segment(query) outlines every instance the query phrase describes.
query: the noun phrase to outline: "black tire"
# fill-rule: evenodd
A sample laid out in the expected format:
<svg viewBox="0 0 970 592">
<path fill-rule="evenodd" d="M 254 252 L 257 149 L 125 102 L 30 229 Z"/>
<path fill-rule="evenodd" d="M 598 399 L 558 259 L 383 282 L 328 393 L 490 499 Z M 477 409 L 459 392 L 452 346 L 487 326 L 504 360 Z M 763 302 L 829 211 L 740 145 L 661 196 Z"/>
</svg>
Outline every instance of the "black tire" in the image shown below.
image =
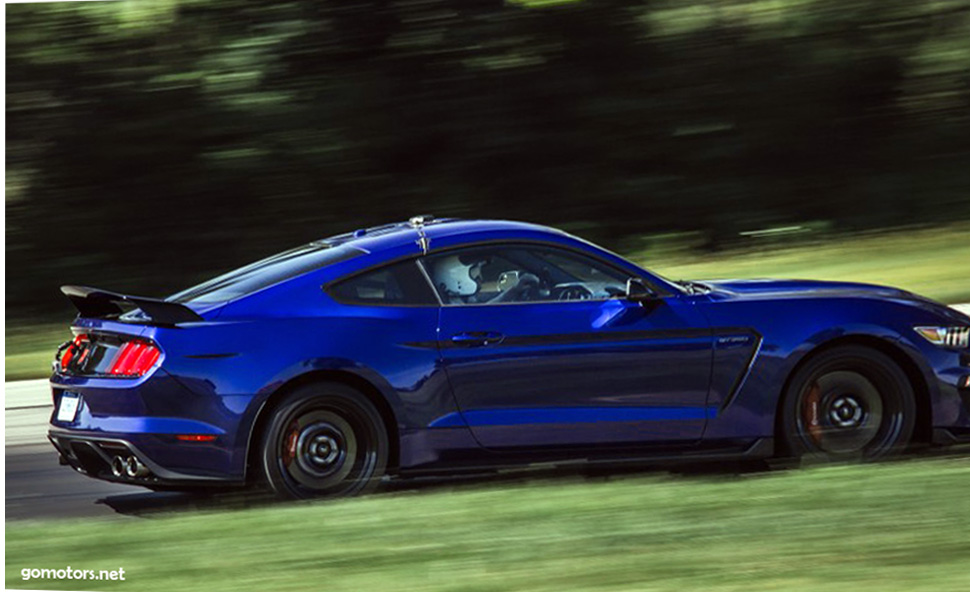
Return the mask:
<svg viewBox="0 0 970 592">
<path fill-rule="evenodd" d="M 781 435 L 788 454 L 795 458 L 825 461 L 868 461 L 892 456 L 904 450 L 912 437 L 916 421 L 916 407 L 914 391 L 906 375 L 890 357 L 878 351 L 860 346 L 840 346 L 823 352 L 813 357 L 795 373 L 784 395 L 781 418 Z"/>
<path fill-rule="evenodd" d="M 389 440 L 386 428 L 380 414 L 372 402 L 359 391 L 341 383 L 314 383 L 296 389 L 285 396 L 274 409 L 262 433 L 259 452 L 259 462 L 265 482 L 274 493 L 283 498 L 300 499 L 345 497 L 362 494 L 375 488 L 386 469 L 389 452 Z"/>
</svg>

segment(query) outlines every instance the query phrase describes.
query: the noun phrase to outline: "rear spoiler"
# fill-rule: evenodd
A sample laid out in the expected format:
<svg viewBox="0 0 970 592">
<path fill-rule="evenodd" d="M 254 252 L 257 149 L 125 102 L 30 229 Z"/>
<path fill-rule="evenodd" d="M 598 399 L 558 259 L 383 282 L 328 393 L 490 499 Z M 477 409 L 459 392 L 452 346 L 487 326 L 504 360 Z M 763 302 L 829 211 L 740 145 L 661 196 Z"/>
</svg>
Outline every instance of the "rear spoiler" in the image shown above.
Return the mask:
<svg viewBox="0 0 970 592">
<path fill-rule="evenodd" d="M 124 295 L 84 286 L 64 285 L 60 290 L 69 298 L 82 317 L 102 318 L 120 315 L 133 308 L 139 309 L 149 317 L 152 324 L 168 325 L 201 321 L 205 320 L 190 308 L 182 304 L 151 298 Z"/>
</svg>

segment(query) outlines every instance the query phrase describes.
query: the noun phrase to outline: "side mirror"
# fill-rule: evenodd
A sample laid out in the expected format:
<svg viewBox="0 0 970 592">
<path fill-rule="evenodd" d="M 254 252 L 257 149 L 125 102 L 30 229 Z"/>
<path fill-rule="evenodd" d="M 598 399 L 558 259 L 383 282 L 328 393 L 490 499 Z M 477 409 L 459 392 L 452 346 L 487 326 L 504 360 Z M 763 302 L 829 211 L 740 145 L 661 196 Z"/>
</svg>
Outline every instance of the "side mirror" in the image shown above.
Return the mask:
<svg viewBox="0 0 970 592">
<path fill-rule="evenodd" d="M 628 278 L 626 285 L 626 290 L 625 297 L 628 301 L 641 303 L 652 300 L 657 299 L 657 294 L 650 288 L 640 278 Z"/>
</svg>

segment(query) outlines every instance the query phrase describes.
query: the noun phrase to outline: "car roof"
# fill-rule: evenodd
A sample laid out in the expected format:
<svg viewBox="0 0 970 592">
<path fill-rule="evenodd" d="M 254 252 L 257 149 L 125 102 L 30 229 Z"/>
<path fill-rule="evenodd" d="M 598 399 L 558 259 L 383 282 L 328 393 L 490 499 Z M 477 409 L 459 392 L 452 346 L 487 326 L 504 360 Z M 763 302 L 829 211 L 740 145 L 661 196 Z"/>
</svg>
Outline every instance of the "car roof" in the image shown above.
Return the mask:
<svg viewBox="0 0 970 592">
<path fill-rule="evenodd" d="M 532 237 L 541 234 L 558 237 L 567 236 L 562 231 L 541 225 L 523 222 L 499 220 L 465 220 L 452 218 L 436 219 L 425 216 L 421 221 L 401 222 L 357 230 L 318 241 L 318 243 L 332 246 L 347 245 L 360 249 L 371 254 L 379 255 L 380 251 L 391 250 L 408 245 L 415 245 L 423 234 L 428 240 L 431 248 L 435 247 L 437 241 L 448 239 L 444 242 L 452 244 L 463 241 L 454 240 L 466 236 L 471 240 L 482 240 L 494 234 L 495 238 L 513 236 L 519 234 Z"/>
<path fill-rule="evenodd" d="M 273 298 L 281 290 L 301 290 L 307 287 L 315 289 L 353 274 L 382 265 L 388 261 L 395 261 L 437 251 L 466 245 L 496 241 L 521 241 L 550 243 L 573 248 L 591 249 L 602 258 L 635 276 L 643 272 L 635 265 L 619 256 L 560 230 L 532 223 L 498 220 L 433 219 L 425 217 L 419 221 L 401 222 L 363 229 L 315 241 L 298 249 L 313 251 L 315 245 L 321 251 L 341 251 L 336 260 L 315 269 L 300 270 L 289 278 L 250 293 L 233 298 L 232 302 L 250 301 L 250 306 L 257 306 L 262 299 Z M 422 249 L 422 236 L 427 239 L 426 249 Z M 358 256 L 342 256 L 356 251 Z"/>
</svg>

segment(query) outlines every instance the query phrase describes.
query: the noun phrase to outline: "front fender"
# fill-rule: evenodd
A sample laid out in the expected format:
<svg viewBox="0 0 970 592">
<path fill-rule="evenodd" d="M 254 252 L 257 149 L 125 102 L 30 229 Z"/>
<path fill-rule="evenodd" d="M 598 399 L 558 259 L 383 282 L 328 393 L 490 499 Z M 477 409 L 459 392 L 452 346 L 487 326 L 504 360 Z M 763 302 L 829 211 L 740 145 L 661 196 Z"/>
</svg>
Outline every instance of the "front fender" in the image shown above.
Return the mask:
<svg viewBox="0 0 970 592">
<path fill-rule="evenodd" d="M 776 414 L 786 385 L 793 372 L 814 352 L 837 343 L 868 341 L 900 356 L 916 370 L 927 388 L 935 411 L 940 396 L 932 365 L 927 359 L 924 349 L 910 339 L 907 333 L 912 325 L 926 320 L 925 311 L 891 300 L 833 298 L 812 300 L 799 299 L 746 301 L 742 300 L 714 301 L 705 305 L 705 311 L 715 328 L 722 326 L 750 327 L 764 337 L 761 347 L 751 361 L 747 376 L 728 402 L 708 424 L 704 439 L 736 438 L 745 435 L 769 437 L 774 435 Z"/>
</svg>

